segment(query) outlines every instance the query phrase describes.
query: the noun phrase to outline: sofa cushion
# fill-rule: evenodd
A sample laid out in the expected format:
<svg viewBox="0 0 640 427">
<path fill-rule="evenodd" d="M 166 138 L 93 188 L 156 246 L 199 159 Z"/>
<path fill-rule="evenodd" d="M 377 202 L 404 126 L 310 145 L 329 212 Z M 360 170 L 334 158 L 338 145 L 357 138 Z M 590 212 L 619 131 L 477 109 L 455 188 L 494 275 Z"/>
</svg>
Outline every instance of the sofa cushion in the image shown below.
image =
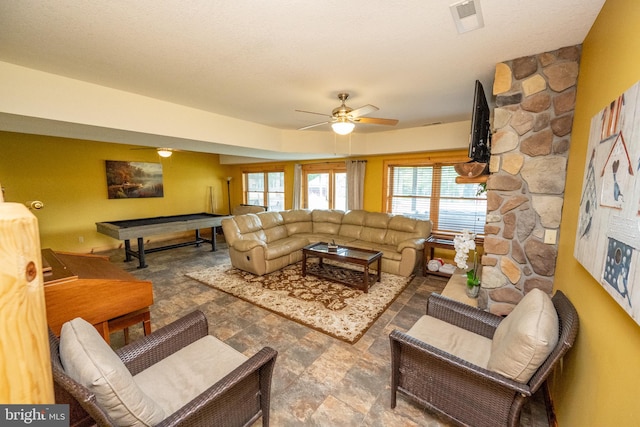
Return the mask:
<svg viewBox="0 0 640 427">
<path fill-rule="evenodd" d="M 365 217 L 367 212 L 363 210 L 352 210 L 345 213 L 342 219 L 342 222 L 340 227 L 339 234 L 342 237 L 354 239 L 360 238 L 359 237 L 362 229 L 365 222 Z"/>
<path fill-rule="evenodd" d="M 491 352 L 492 341 L 487 338 L 428 315 L 423 315 L 413 326 L 407 333 L 409 335 L 432 346 L 482 368 L 486 368 Z"/>
<path fill-rule="evenodd" d="M 281 211 L 280 213 L 286 225 L 288 223 L 299 222 L 312 222 L 312 211 L 307 209 L 290 209 L 292 210 Z"/>
<path fill-rule="evenodd" d="M 385 240 L 385 236 L 387 232 L 387 228 L 391 215 L 386 213 L 372 212 L 367 212 L 365 219 L 365 223 L 360 235 L 359 239 L 370 242 L 375 243 L 383 244 Z"/>
<path fill-rule="evenodd" d="M 232 218 L 236 223 L 239 234 L 238 238 L 243 239 L 255 239 L 259 240 L 266 241 L 266 237 L 263 230 L 261 221 L 256 214 L 247 214 Z"/>
<path fill-rule="evenodd" d="M 165 418 L 165 413 L 161 407 L 138 387 L 129 371 L 120 359 L 104 340 L 93 326 L 81 318 L 77 318 L 63 324 L 60 339 L 60 356 L 63 367 L 69 376 L 95 394 L 97 402 L 118 425 L 137 426 L 151 426 L 157 424 Z"/>
<path fill-rule="evenodd" d="M 311 212 L 310 210 L 294 209 L 296 210 L 283 211 L 281 214 L 289 236 L 301 233 L 313 233 L 313 226 Z"/>
<path fill-rule="evenodd" d="M 493 339 L 491 355 L 487 368 L 519 382 L 526 383 L 549 355 L 558 342 L 559 336 L 559 323 L 557 313 L 550 297 L 542 290 L 534 288 L 520 301 L 509 315 L 500 323 L 495 332 Z"/>
<path fill-rule="evenodd" d="M 282 216 L 280 212 L 274 211 L 267 212 L 263 212 L 256 214 L 261 224 L 263 229 L 273 228 L 272 227 L 284 225 L 284 221 Z"/>
<path fill-rule="evenodd" d="M 286 227 L 283 225 L 265 229 L 264 230 L 265 237 L 267 243 L 271 243 L 279 240 L 288 237 L 288 233 Z"/>
<path fill-rule="evenodd" d="M 333 234 L 309 233 L 298 233 L 294 237 L 304 238 L 310 243 L 308 244 L 322 242 L 328 243 L 332 241 L 339 245 L 348 246 L 354 246 L 353 244 L 356 240 L 352 238 L 348 238 L 341 236 Z"/>
<path fill-rule="evenodd" d="M 247 233 L 254 233 L 258 231 L 262 230 L 262 224 L 260 220 L 256 214 L 247 214 L 239 216 L 233 218 L 237 224 L 240 233 L 244 234 Z"/>
<path fill-rule="evenodd" d="M 317 209 L 312 211 L 313 229 L 313 233 L 320 233 L 325 234 L 338 235 L 344 212 L 337 210 L 327 210 Z"/>
<path fill-rule="evenodd" d="M 167 414 L 172 414 L 206 390 L 247 360 L 247 357 L 213 336 L 207 335 L 139 373 L 134 378 L 137 385 L 147 394 L 165 409 Z"/>
<path fill-rule="evenodd" d="M 271 242 L 265 247 L 265 260 L 273 260 L 285 256 L 287 256 L 293 252 L 298 251 L 305 247 L 309 242 L 307 239 L 296 236 L 288 237 Z"/>
<path fill-rule="evenodd" d="M 349 243 L 348 245 L 364 249 L 378 251 L 383 253 L 383 258 L 387 259 L 396 260 L 398 261 L 402 259 L 402 253 L 397 251 L 397 247 L 393 246 L 380 244 L 376 244 L 366 241 L 361 240 L 357 240 Z"/>
<path fill-rule="evenodd" d="M 286 228 L 284 224 L 284 221 L 280 212 L 264 212 L 257 215 L 261 222 L 267 243 L 270 243 L 289 236 Z"/>
<path fill-rule="evenodd" d="M 385 238 L 385 244 L 392 245 L 397 245 L 401 242 L 410 239 L 426 239 L 430 234 L 431 228 L 429 222 L 406 217 L 400 215 L 396 215 L 391 218 L 388 223 L 388 229 Z"/>
</svg>

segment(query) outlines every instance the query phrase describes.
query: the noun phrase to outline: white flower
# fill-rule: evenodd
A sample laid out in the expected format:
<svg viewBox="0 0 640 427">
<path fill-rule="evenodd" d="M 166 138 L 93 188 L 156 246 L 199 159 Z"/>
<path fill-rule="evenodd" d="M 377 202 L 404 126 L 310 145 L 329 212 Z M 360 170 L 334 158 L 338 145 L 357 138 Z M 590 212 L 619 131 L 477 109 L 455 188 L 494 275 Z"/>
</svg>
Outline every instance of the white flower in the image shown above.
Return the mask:
<svg viewBox="0 0 640 427">
<path fill-rule="evenodd" d="M 454 236 L 454 245 L 456 252 L 454 260 L 458 268 L 463 269 L 468 269 L 467 261 L 469 254 L 469 252 L 475 250 L 476 247 L 475 240 L 476 235 L 470 231 L 465 228 L 462 233 Z"/>
</svg>

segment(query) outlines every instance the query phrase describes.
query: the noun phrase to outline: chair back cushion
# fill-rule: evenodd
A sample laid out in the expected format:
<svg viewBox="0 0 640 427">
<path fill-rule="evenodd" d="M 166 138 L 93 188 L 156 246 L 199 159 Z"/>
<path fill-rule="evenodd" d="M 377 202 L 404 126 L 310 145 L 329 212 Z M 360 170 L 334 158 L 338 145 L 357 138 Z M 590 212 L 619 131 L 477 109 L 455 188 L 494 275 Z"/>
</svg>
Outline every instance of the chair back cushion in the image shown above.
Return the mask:
<svg viewBox="0 0 640 427">
<path fill-rule="evenodd" d="M 104 340 L 93 326 L 81 318 L 77 318 L 62 325 L 60 340 L 60 357 L 62 365 L 69 376 L 95 394 L 98 405 L 120 426 L 152 426 L 157 424 L 165 418 L 164 410 L 150 398 L 138 387 L 129 371 L 117 355 Z"/>
<path fill-rule="evenodd" d="M 559 337 L 559 323 L 557 313 L 550 297 L 540 289 L 534 288 L 526 295 L 514 309 L 498 326 L 493 337 L 491 353 L 487 368 L 491 370 L 521 383 L 527 383 L 536 371 L 547 358 L 557 344 Z"/>
</svg>

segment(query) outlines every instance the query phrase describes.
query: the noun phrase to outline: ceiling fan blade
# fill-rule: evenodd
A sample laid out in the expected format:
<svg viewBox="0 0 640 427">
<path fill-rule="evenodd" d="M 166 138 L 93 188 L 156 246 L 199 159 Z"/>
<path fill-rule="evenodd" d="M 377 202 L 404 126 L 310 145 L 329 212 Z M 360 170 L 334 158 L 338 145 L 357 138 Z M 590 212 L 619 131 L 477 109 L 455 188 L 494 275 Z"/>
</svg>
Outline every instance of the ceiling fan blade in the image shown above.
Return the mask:
<svg viewBox="0 0 640 427">
<path fill-rule="evenodd" d="M 331 121 L 326 121 L 324 122 L 316 123 L 311 125 L 299 128 L 296 130 L 304 130 L 318 126 L 331 123 Z"/>
<path fill-rule="evenodd" d="M 353 110 L 347 114 L 353 118 L 357 118 L 379 110 L 379 108 L 370 104 L 368 104 Z"/>
<path fill-rule="evenodd" d="M 323 113 L 314 112 L 302 110 L 294 110 L 297 112 L 307 113 L 311 114 L 320 115 L 328 117 L 332 117 L 331 115 Z"/>
<path fill-rule="evenodd" d="M 358 123 L 374 124 L 385 125 L 389 125 L 393 126 L 400 122 L 396 119 L 375 118 L 365 117 L 361 117 L 354 120 L 354 121 Z"/>
</svg>

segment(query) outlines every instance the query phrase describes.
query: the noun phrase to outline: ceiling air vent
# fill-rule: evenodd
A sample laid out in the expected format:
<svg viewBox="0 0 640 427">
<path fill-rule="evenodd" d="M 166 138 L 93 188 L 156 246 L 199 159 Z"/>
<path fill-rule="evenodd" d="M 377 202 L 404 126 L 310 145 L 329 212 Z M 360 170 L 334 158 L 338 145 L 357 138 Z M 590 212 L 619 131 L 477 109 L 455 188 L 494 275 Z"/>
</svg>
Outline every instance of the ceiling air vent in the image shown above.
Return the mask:
<svg viewBox="0 0 640 427">
<path fill-rule="evenodd" d="M 479 0 L 467 0 L 459 2 L 449 6 L 458 32 L 463 33 L 481 28 L 484 26 L 480 3 Z"/>
</svg>

